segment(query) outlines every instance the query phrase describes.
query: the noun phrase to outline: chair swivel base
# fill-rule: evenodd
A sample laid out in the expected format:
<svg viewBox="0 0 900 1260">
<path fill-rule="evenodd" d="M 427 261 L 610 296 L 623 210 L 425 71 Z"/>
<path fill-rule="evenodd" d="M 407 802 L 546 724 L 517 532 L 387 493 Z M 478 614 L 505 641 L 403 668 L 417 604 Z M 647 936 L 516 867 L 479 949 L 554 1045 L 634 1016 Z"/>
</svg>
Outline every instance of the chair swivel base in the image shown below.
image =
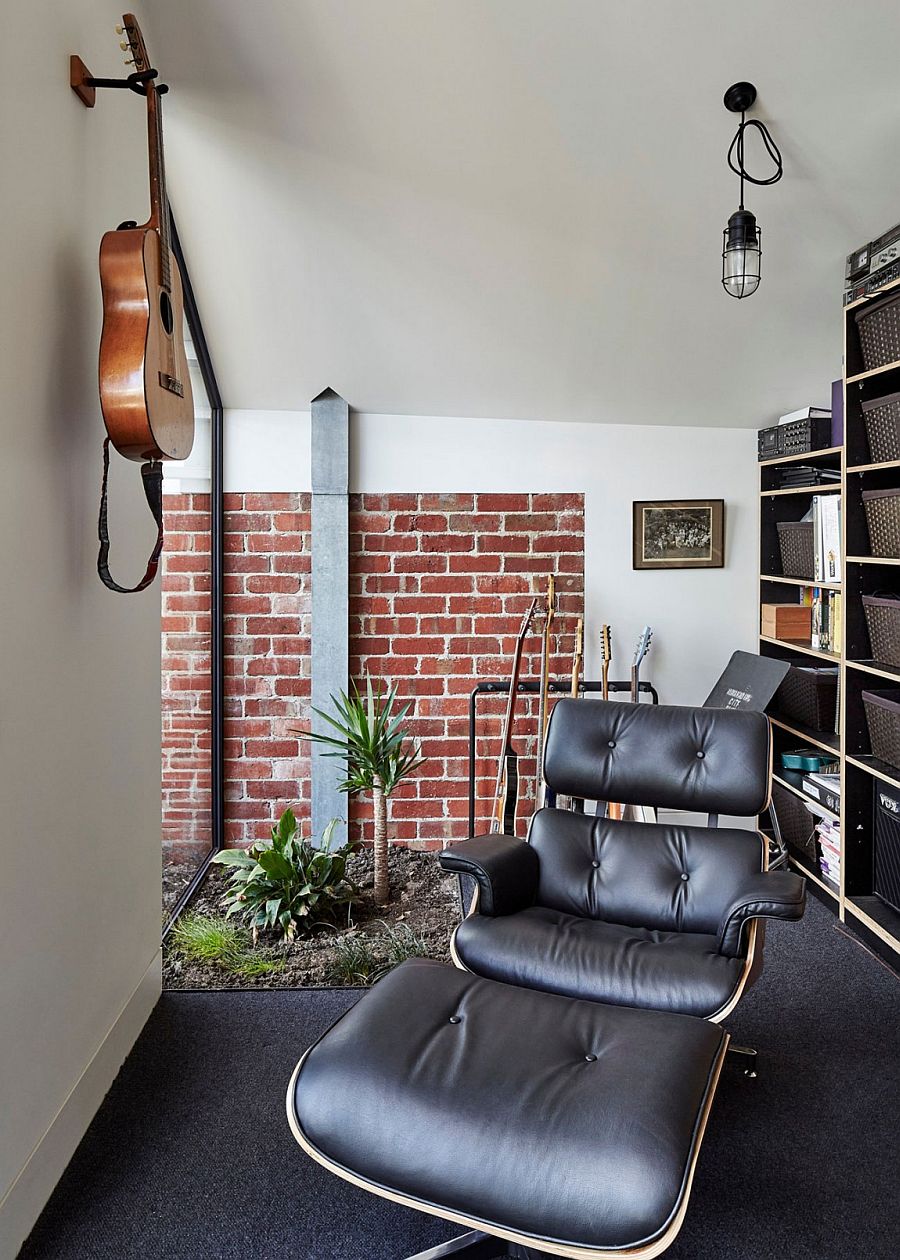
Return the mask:
<svg viewBox="0 0 900 1260">
<path fill-rule="evenodd" d="M 652 1260 L 670 1246 L 683 1223 L 696 1161 L 729 1039 L 719 1026 L 694 1017 L 580 1001 L 488 980 L 441 963 L 416 958 L 399 965 L 356 1004 L 301 1058 L 287 1090 L 289 1126 L 304 1151 L 334 1174 L 379 1196 L 452 1222 L 472 1232 L 420 1254 L 415 1260 L 495 1260 L 504 1256 L 522 1260 L 615 1260 Z"/>
<path fill-rule="evenodd" d="M 513 1243 L 505 1243 L 490 1235 L 480 1231 L 471 1231 L 428 1250 L 407 1258 L 407 1260 L 505 1260 L 509 1258 L 516 1260 L 551 1260 L 550 1253 L 538 1251 L 531 1248 L 525 1248 Z"/>
</svg>

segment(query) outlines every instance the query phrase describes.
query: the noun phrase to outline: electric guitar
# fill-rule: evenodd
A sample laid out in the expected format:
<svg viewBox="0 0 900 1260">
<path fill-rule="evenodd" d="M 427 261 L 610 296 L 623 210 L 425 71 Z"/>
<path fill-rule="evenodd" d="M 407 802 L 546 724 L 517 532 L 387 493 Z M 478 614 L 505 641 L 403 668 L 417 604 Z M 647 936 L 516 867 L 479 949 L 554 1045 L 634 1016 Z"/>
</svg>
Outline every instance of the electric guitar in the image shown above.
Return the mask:
<svg viewBox="0 0 900 1260">
<path fill-rule="evenodd" d="M 608 623 L 601 626 L 600 644 L 601 664 L 601 697 L 604 701 L 609 699 L 609 671 L 612 659 L 611 644 L 611 629 Z"/>
<path fill-rule="evenodd" d="M 547 725 L 549 720 L 549 674 L 551 650 L 551 633 L 555 612 L 555 577 L 551 574 L 548 579 L 543 631 L 537 741 L 537 780 L 536 803 L 538 808 L 544 804 L 545 792 L 543 777 L 543 757 Z"/>
<path fill-rule="evenodd" d="M 149 152 L 150 216 L 142 226 L 130 221 L 102 236 L 99 264 L 103 304 L 103 326 L 100 345 L 99 380 L 101 407 L 109 439 L 122 456 L 139 462 L 187 458 L 193 446 L 194 414 L 190 378 L 184 343 L 182 282 L 170 241 L 170 216 L 166 190 L 160 98 L 165 88 L 148 78 L 142 82 L 146 94 Z M 135 15 L 125 14 L 118 32 L 126 37 L 121 46 L 128 51 L 136 74 L 150 71 L 151 63 Z"/>
<path fill-rule="evenodd" d="M 601 628 L 600 650 L 601 654 L 601 697 L 604 701 L 609 699 L 609 671 L 612 659 L 611 640 L 611 627 L 605 623 Z M 622 818 L 623 808 L 621 804 L 613 802 L 608 802 L 606 812 L 609 818 L 618 820 Z"/>
<path fill-rule="evenodd" d="M 630 697 L 632 703 L 639 703 L 640 695 L 639 688 L 640 668 L 650 649 L 653 632 L 650 626 L 645 625 L 638 636 L 631 665 L 631 688 Z M 655 807 L 641 805 L 628 807 L 627 817 L 633 821 L 648 822 L 657 822 L 657 817 Z"/>
<path fill-rule="evenodd" d="M 514 714 L 524 643 L 537 607 L 536 598 L 525 613 L 517 637 L 510 674 L 509 691 L 502 732 L 491 824 L 491 831 L 515 836 L 515 818 L 518 795 L 518 756 L 511 743 Z"/>
<path fill-rule="evenodd" d="M 578 698 L 580 691 L 581 672 L 583 665 L 583 656 L 584 640 L 583 636 L 584 624 L 583 618 L 579 617 L 576 624 L 575 639 L 573 657 L 570 694 L 572 698 Z"/>
</svg>

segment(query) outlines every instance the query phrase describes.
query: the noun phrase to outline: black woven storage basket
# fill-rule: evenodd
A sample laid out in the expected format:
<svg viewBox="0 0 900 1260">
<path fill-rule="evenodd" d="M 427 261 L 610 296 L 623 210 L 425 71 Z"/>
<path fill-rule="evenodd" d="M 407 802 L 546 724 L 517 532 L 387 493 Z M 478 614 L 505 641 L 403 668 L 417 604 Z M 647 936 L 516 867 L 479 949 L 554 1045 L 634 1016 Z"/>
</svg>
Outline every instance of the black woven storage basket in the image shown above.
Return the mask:
<svg viewBox="0 0 900 1260">
<path fill-rule="evenodd" d="M 870 540 L 870 552 L 872 556 L 893 558 L 900 557 L 900 488 L 883 490 L 869 490 L 861 492 Z"/>
<path fill-rule="evenodd" d="M 894 666 L 900 667 L 900 595 L 863 595 L 861 601 L 864 609 L 870 642 L 871 658 L 876 661 Z"/>
<path fill-rule="evenodd" d="M 797 522 L 777 522 L 777 528 L 779 545 L 781 556 L 783 576 L 813 580 L 815 567 L 813 524 L 810 520 Z"/>
<path fill-rule="evenodd" d="M 872 755 L 896 768 L 900 768 L 900 690 L 894 689 L 883 691 L 865 691 L 861 693 L 869 732 Z"/>
<path fill-rule="evenodd" d="M 818 668 L 795 663 L 791 667 L 776 692 L 772 702 L 773 711 L 817 731 L 834 731 L 836 713 L 838 674 L 836 669 Z"/>
<path fill-rule="evenodd" d="M 860 403 L 868 440 L 871 462 L 883 462 L 900 460 L 900 392 Z"/>
<path fill-rule="evenodd" d="M 801 851 L 815 864 L 817 859 L 815 826 L 817 819 L 806 807 L 801 799 L 777 783 L 772 783 L 772 804 L 783 840 L 792 847 Z"/>
<path fill-rule="evenodd" d="M 854 315 L 857 326 L 864 369 L 868 371 L 900 360 L 900 294 L 893 293 L 857 310 Z"/>
</svg>

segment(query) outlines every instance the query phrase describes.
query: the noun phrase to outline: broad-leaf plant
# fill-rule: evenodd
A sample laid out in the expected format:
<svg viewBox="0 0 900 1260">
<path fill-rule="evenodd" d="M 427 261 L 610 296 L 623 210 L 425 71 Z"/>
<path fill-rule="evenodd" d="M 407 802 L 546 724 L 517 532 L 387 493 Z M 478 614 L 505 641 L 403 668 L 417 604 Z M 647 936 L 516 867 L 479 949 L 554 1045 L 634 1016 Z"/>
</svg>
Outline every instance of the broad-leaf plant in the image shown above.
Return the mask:
<svg viewBox="0 0 900 1260">
<path fill-rule="evenodd" d="M 341 820 L 333 819 L 325 830 L 321 847 L 314 846 L 309 839 L 302 836 L 294 812 L 287 808 L 272 831 L 271 841 L 257 841 L 247 849 L 229 849 L 216 854 L 212 860 L 230 869 L 230 885 L 224 900 L 227 916 L 237 916 L 253 930 L 254 942 L 261 930 L 270 929 L 283 934 L 289 940 L 323 922 L 333 922 L 340 910 L 358 898 L 358 889 L 346 876 L 346 862 L 357 846 L 349 842 L 333 847 L 334 830 Z"/>
</svg>

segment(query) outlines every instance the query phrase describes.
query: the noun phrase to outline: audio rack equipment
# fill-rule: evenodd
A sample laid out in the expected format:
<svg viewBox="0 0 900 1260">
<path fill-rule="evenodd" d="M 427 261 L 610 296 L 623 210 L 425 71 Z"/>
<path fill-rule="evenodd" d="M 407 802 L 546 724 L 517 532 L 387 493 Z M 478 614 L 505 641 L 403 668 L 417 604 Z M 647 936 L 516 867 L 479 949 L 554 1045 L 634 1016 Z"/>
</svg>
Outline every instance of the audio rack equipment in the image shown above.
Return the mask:
<svg viewBox="0 0 900 1260">
<path fill-rule="evenodd" d="M 845 272 L 845 289 L 843 299 L 844 305 L 876 292 L 889 283 L 900 278 L 900 224 L 897 224 L 879 237 L 851 253 L 847 258 Z"/>
<path fill-rule="evenodd" d="M 830 417 L 812 417 L 758 430 L 758 460 L 760 461 L 807 453 L 831 447 L 832 422 Z"/>
</svg>

